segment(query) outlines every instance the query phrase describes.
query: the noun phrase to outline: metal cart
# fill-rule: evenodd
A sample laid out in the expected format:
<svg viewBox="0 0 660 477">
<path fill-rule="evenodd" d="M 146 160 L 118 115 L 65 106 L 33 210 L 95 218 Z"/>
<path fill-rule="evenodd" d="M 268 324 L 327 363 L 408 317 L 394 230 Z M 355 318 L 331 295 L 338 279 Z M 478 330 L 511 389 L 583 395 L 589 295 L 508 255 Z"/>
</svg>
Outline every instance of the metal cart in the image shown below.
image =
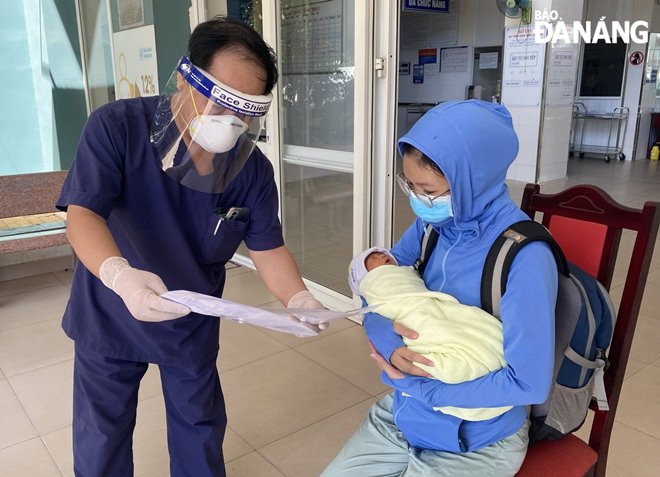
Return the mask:
<svg viewBox="0 0 660 477">
<path fill-rule="evenodd" d="M 587 154 L 591 154 L 602 155 L 607 163 L 618 156 L 620 160 L 625 160 L 625 155 L 622 151 L 622 146 L 625 140 L 625 136 L 627 121 L 629 114 L 629 108 L 625 107 L 618 107 L 607 113 L 588 112 L 584 104 L 580 102 L 576 102 L 573 107 L 572 126 L 572 134 L 570 146 L 570 154 L 577 153 L 581 159 Z M 607 142 L 601 145 L 591 144 L 584 144 L 585 129 L 589 121 L 606 121 L 609 123 L 607 129 Z M 614 143 L 611 142 L 614 137 Z M 623 134 L 621 131 L 623 127 Z"/>
</svg>

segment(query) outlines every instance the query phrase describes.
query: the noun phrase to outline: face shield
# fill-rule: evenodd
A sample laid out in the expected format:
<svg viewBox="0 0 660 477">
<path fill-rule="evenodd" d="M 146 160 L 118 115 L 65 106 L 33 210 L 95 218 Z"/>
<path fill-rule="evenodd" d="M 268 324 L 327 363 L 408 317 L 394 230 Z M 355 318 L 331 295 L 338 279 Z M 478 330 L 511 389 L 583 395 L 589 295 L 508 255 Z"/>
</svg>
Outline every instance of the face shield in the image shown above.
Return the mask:
<svg viewBox="0 0 660 477">
<path fill-rule="evenodd" d="M 251 154 L 262 131 L 264 120 L 272 99 L 272 95 L 249 95 L 236 90 L 218 81 L 202 69 L 194 66 L 185 55 L 168 81 L 159 100 L 151 126 L 150 139 L 162 164 L 162 168 L 170 177 L 189 188 L 208 193 L 221 193 L 240 171 Z"/>
</svg>

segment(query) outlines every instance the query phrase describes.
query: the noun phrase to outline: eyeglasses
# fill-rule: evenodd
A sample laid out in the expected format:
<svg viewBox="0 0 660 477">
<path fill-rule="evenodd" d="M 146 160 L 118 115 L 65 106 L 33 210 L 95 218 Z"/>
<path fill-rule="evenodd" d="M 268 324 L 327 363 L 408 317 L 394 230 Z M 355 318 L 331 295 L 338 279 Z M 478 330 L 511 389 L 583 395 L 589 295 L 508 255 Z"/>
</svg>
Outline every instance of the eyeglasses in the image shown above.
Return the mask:
<svg viewBox="0 0 660 477">
<path fill-rule="evenodd" d="M 402 173 L 398 173 L 396 177 L 397 183 L 403 193 L 407 196 L 413 195 L 428 207 L 433 207 L 434 201 L 446 197 L 450 193 L 450 189 L 448 189 L 443 193 L 436 196 L 431 196 L 425 193 L 421 192 L 417 192 L 412 189 L 409 182 Z"/>
</svg>

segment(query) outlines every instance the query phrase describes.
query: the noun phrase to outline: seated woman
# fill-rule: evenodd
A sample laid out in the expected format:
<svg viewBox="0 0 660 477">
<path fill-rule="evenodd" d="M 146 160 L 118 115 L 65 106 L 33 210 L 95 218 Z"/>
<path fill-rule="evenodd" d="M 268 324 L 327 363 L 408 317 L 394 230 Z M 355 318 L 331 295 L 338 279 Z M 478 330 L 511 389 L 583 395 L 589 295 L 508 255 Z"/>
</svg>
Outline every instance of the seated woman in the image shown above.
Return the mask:
<svg viewBox="0 0 660 477">
<path fill-rule="evenodd" d="M 409 349 L 422 355 L 433 362 L 432 367 L 418 362 L 414 364 L 444 383 L 457 383 L 472 380 L 504 366 L 501 323 L 493 316 L 478 307 L 462 305 L 452 296 L 439 292 L 429 291 L 415 268 L 397 266 L 396 259 L 385 249 L 374 247 L 356 256 L 350 264 L 349 283 L 354 293 L 363 297 L 369 305 L 378 305 L 377 313 L 418 332 L 420 337 L 415 340 L 404 338 L 404 342 Z M 473 409 L 444 406 L 433 409 L 470 421 L 487 420 L 508 411 L 512 407 L 477 408 Z"/>
<path fill-rule="evenodd" d="M 321 477 L 342 476 L 514 476 L 523 463 L 528 443 L 528 421 L 526 406 L 545 401 L 552 382 L 554 335 L 554 313 L 557 291 L 557 270 L 551 251 L 546 244 L 536 242 L 525 247 L 513 260 L 501 306 L 504 366 L 470 381 L 449 383 L 434 379 L 413 363 L 433 363 L 405 346 L 402 337 L 417 339 L 417 332 L 374 313 L 365 315 L 365 329 L 372 344 L 372 357 L 383 371 L 382 380 L 394 388 L 394 392 L 373 405 L 361 426 L 323 473 Z M 429 257 L 423 278 L 426 288 L 453 296 L 464 305 L 480 306 L 480 281 L 486 256 L 495 239 L 510 225 L 528 217 L 512 202 L 505 182 L 506 172 L 518 154 L 518 141 L 509 112 L 501 105 L 475 100 L 443 103 L 426 113 L 397 144 L 403 159 L 403 175 L 400 183 L 417 218 L 390 251 L 401 266 L 410 266 L 419 258 L 424 229 L 429 222 L 439 233 L 438 241 Z M 434 409 L 445 406 L 469 408 L 513 407 L 509 410 L 488 420 L 468 421 Z"/>
</svg>

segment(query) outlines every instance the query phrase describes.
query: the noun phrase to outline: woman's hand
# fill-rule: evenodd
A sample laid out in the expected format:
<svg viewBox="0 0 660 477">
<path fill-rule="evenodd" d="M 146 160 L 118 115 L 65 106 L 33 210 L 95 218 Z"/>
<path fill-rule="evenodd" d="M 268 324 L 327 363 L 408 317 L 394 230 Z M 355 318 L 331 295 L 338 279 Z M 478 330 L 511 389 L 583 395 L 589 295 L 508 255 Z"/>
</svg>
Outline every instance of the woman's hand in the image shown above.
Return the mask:
<svg viewBox="0 0 660 477">
<path fill-rule="evenodd" d="M 400 379 L 404 377 L 403 373 L 416 376 L 425 377 L 431 377 L 431 375 L 414 364 L 414 362 L 430 366 L 435 365 L 432 361 L 418 353 L 414 352 L 405 346 L 400 347 L 393 351 L 390 357 L 389 363 L 380 355 L 371 342 L 370 343 L 372 350 L 371 358 L 375 359 L 380 368 L 384 371 L 393 379 Z M 398 323 L 394 323 L 394 332 L 403 337 L 412 340 L 417 339 L 419 333 Z M 397 377 L 394 376 L 386 367 L 396 371 Z M 381 361 L 387 366 L 385 367 L 381 365 Z"/>
<path fill-rule="evenodd" d="M 387 374 L 390 379 L 401 379 L 406 376 L 391 365 L 380 355 L 371 341 L 368 341 L 371 350 L 370 357 L 375 360 L 379 368 Z"/>
</svg>

